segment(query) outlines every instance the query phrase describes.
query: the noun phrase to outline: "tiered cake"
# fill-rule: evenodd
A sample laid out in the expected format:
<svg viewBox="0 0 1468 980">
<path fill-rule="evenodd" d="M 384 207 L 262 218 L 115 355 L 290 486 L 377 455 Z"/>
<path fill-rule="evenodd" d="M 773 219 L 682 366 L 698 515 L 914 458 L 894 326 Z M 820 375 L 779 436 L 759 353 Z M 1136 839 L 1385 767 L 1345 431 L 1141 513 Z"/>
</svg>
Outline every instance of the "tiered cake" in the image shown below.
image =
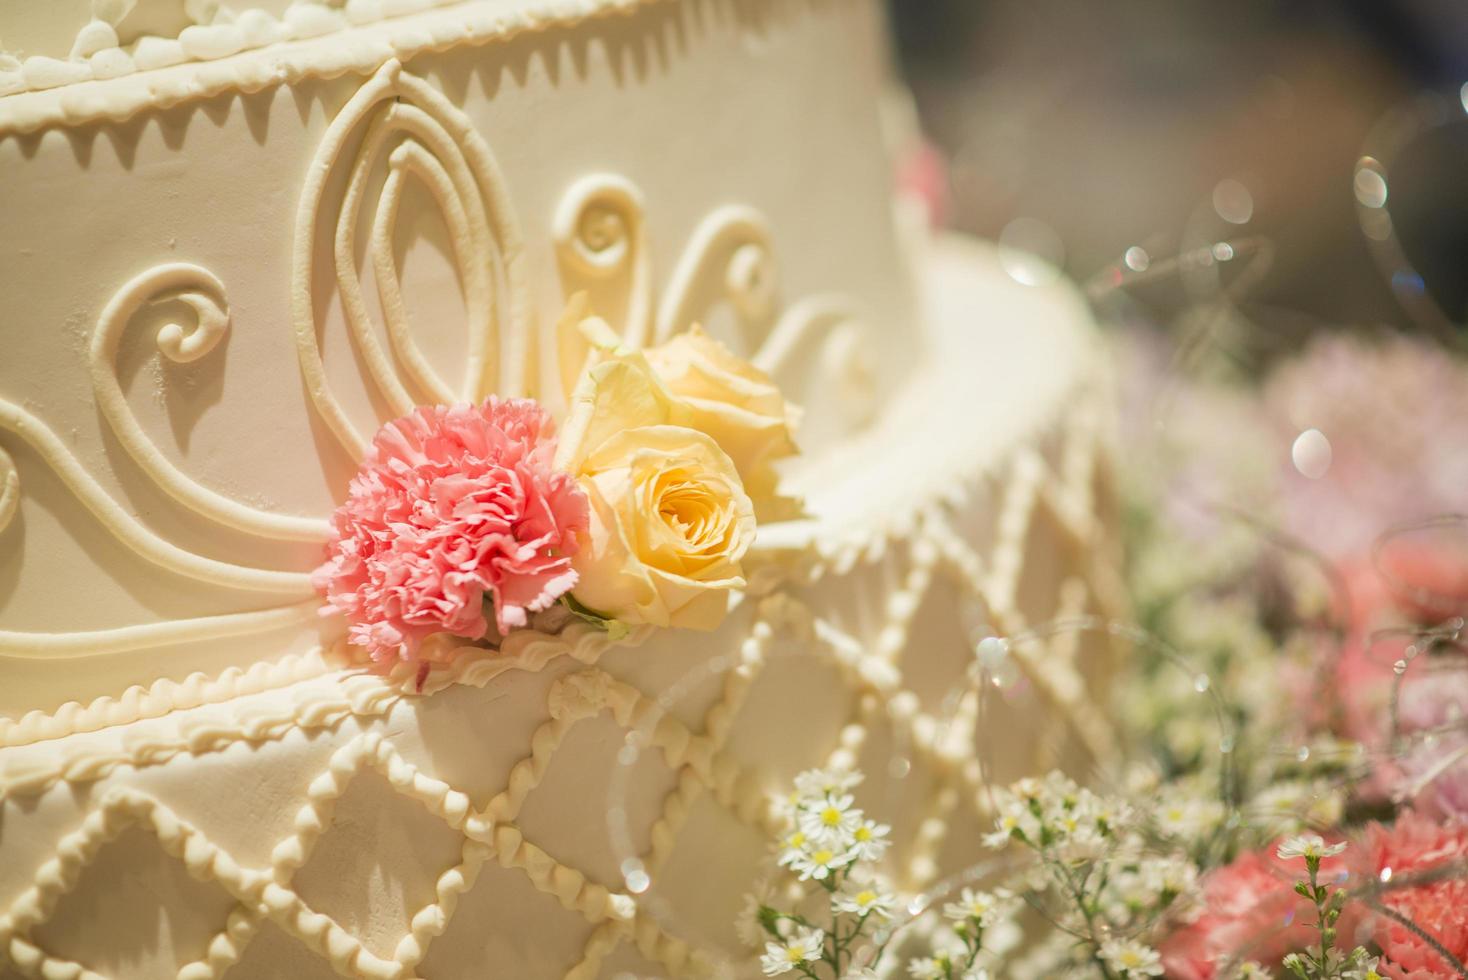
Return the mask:
<svg viewBox="0 0 1468 980">
<path fill-rule="evenodd" d="M 768 793 L 815 764 L 858 765 L 869 773 L 863 805 L 894 825 L 894 875 L 916 889 L 976 855 L 985 780 L 1110 750 L 1096 687 L 1110 653 L 1072 632 L 1013 646 L 1026 695 L 980 699 L 968 685 L 976 638 L 1113 607 L 1102 386 L 1087 311 L 1070 289 L 1016 283 L 985 246 L 914 231 L 896 217 L 880 110 L 886 76 L 882 12 L 869 0 L 356 0 L 235 7 L 171 0 L 77 0 L 0 6 L 0 126 L 0 978 L 681 977 L 725 968 L 741 955 L 732 924 L 765 848 Z M 548 624 L 390 672 L 352 657 L 309 578 L 356 463 L 377 426 L 419 404 L 530 394 L 560 414 L 572 376 L 557 321 L 575 293 L 635 348 L 697 323 L 770 374 L 805 414 L 783 489 L 805 498 L 804 517 L 760 524 L 743 590 L 716 631 L 639 630 L 622 639 L 584 622 Z"/>
</svg>

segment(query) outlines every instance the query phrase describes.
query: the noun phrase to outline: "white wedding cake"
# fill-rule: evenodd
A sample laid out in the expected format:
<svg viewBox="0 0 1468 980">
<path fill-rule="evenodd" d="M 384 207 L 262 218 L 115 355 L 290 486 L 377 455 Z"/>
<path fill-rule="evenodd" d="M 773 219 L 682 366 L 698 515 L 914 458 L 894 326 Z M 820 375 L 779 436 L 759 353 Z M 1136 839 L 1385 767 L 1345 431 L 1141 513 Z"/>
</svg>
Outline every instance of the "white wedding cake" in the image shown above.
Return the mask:
<svg viewBox="0 0 1468 980">
<path fill-rule="evenodd" d="M 884 17 L 874 0 L 241 0 L 71 0 L 0 4 L 0 202 L 0 978 L 678 978 L 744 968 L 734 920 L 767 852 L 770 796 L 810 766 L 860 766 L 863 806 L 892 826 L 892 875 L 916 891 L 979 855 L 987 782 L 1111 752 L 1102 685 L 1114 653 L 1097 635 L 1065 631 L 1011 643 L 1021 695 L 979 697 L 971 681 L 977 639 L 1118 608 L 1103 370 L 1086 306 L 1070 287 L 1016 282 L 988 246 L 923 230 L 893 201 Z M 318 571 L 331 544 L 343 568 L 342 503 L 384 472 L 382 426 L 423 406 L 488 405 L 519 398 L 560 425 L 557 486 L 592 499 L 563 522 L 564 546 L 526 550 L 544 589 L 514 607 L 507 580 L 483 585 L 453 612 L 488 638 L 368 632 Z M 661 433 L 693 431 L 729 493 L 651 464 L 668 528 L 725 551 L 689 564 L 617 613 L 618 583 L 656 561 L 603 548 L 625 502 L 592 465 L 644 406 L 594 382 L 653 366 Z M 706 348 L 730 368 L 721 391 L 759 392 L 763 435 L 794 421 L 800 455 L 778 460 L 778 492 L 762 500 L 729 436 L 694 422 L 666 364 L 701 371 Z M 614 430 L 597 451 L 566 452 L 599 428 Z M 747 422 L 743 402 L 718 417 Z"/>
</svg>

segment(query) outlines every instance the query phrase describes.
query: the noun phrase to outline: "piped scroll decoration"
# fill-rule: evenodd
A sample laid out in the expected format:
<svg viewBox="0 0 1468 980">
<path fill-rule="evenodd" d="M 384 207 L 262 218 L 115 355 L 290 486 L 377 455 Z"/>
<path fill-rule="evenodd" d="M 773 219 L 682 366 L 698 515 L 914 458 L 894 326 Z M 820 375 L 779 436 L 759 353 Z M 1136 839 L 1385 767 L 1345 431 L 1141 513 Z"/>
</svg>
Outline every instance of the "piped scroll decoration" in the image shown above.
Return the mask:
<svg viewBox="0 0 1468 980">
<path fill-rule="evenodd" d="M 697 225 L 673 270 L 655 313 L 642 195 L 625 177 L 595 174 L 577 181 L 565 194 L 555 214 L 553 226 L 566 296 L 587 295 L 576 315 L 592 312 L 614 324 L 630 347 L 663 342 L 695 322 L 705 324 L 721 306 L 734 315 L 735 336 L 721 336 L 767 371 L 794 401 L 807 403 L 806 433 L 832 434 L 853 431 L 869 422 L 874 412 L 875 367 L 867 362 L 863 340 L 866 333 L 854 299 L 826 293 L 801 299 L 782 311 L 778 268 L 768 222 L 758 210 L 744 205 L 724 205 L 711 212 Z M 557 335 L 562 390 L 569 391 L 586 351 L 577 333 L 563 327 Z M 838 390 L 833 398 L 829 386 L 834 377 Z"/>
<path fill-rule="evenodd" d="M 314 254 L 318 226 L 333 219 L 327 188 L 339 167 L 350 166 L 347 189 L 334 214 L 334 271 L 350 335 L 379 391 L 393 410 L 402 415 L 420 401 L 479 401 L 492 392 L 511 397 L 526 393 L 529 383 L 530 306 L 525 253 L 502 175 L 488 146 L 467 117 L 435 89 L 391 60 L 363 85 L 331 123 L 308 173 L 295 224 L 292 302 L 298 354 L 310 396 L 326 424 L 353 458 L 361 459 L 368 442 L 329 387 L 318 339 Z M 464 379 L 456 388 L 438 375 L 417 348 L 403 299 L 391 242 L 408 178 L 421 180 L 440 209 L 449 232 L 468 311 L 468 342 Z M 369 250 L 392 359 L 376 339 L 353 254 L 357 226 L 366 201 L 369 177 L 385 154 L 387 170 L 371 226 Z M 394 358 L 419 396 L 415 398 L 394 368 Z M 362 136 L 354 157 L 347 159 L 349 145 L 360 130 Z"/>
<path fill-rule="evenodd" d="M 643 195 L 631 182 L 619 176 L 597 174 L 579 179 L 564 195 L 554 217 L 553 230 L 564 280 L 575 290 L 587 290 L 596 309 L 614 320 L 613 303 L 622 308 L 623 339 L 629 346 L 642 347 L 649 343 L 651 328 L 651 281 L 643 214 Z M 563 373 L 579 371 L 580 363 L 560 365 Z"/>
<path fill-rule="evenodd" d="M 12 457 L 0 446 L 0 532 L 4 531 L 12 522 L 18 510 L 20 495 L 20 484 L 19 475 Z"/>
<path fill-rule="evenodd" d="M 114 295 L 101 314 L 90 345 L 89 363 L 96 404 L 123 447 L 155 484 L 195 512 L 225 526 L 267 538 L 293 540 L 325 540 L 329 530 L 325 520 L 272 513 L 250 507 L 207 488 L 178 469 L 148 437 L 129 406 L 117 378 L 115 361 L 124 329 L 133 316 L 148 303 L 171 296 L 189 305 L 197 320 L 191 332 L 176 323 L 166 324 L 155 337 L 161 354 L 178 363 L 191 363 L 211 352 L 228 331 L 229 315 L 224 286 L 214 274 L 200 266 L 186 263 L 164 263 L 135 276 Z"/>
</svg>

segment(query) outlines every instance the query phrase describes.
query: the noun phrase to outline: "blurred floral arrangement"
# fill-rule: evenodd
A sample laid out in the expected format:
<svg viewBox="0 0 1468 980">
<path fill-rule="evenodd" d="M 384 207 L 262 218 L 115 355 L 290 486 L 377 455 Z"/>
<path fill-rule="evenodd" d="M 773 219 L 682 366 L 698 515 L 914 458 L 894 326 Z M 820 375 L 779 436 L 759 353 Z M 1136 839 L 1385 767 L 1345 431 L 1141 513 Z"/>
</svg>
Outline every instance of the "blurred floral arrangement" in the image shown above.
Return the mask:
<svg viewBox="0 0 1468 980">
<path fill-rule="evenodd" d="M 888 829 L 854 805 L 860 773 L 806 772 L 778 807 L 786 832 L 774 846 L 775 875 L 748 901 L 741 927 L 767 976 L 968 980 L 993 977 L 1179 978 L 1294 977 L 1308 980 L 1468 978 L 1468 588 L 1468 517 L 1454 514 L 1468 498 L 1468 365 L 1424 341 L 1335 337 L 1315 342 L 1271 370 L 1260 389 L 1224 375 L 1178 382 L 1171 351 L 1149 337 L 1130 335 L 1118 345 L 1131 402 L 1124 425 L 1132 444 L 1125 489 L 1136 644 L 1130 676 L 1117 685 L 1117 714 L 1130 738 L 1130 760 L 1121 771 L 1038 775 L 992 793 L 994 861 L 959 876 L 947 895 L 901 896 L 880 873 Z"/>
</svg>

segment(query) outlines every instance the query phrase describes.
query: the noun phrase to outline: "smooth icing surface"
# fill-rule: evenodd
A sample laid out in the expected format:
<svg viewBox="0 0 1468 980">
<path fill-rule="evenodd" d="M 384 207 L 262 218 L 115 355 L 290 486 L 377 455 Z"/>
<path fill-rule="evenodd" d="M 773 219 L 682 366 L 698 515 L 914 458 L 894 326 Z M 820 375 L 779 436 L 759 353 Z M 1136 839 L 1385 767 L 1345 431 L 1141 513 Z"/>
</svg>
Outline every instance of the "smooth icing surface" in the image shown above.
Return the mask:
<svg viewBox="0 0 1468 980">
<path fill-rule="evenodd" d="M 19 22 L 0 6 L 0 46 L 29 56 L 0 66 L 0 296 L 0 821 L 0 978 L 430 977 L 605 978 L 708 975 L 739 958 L 732 922 L 766 847 L 768 794 L 810 765 L 860 765 L 869 775 L 861 803 L 894 827 L 898 883 L 919 890 L 976 858 L 985 784 L 1064 761 L 1085 765 L 1114 751 L 1102 695 L 1115 651 L 1100 637 L 1069 632 L 1013 644 L 1023 690 L 984 698 L 968 687 L 974 635 L 1119 611 L 1104 405 L 1090 318 L 1072 289 L 1016 284 L 988 248 L 948 237 L 912 246 L 895 226 L 878 107 L 884 68 L 879 7 L 861 0 L 696 0 L 277 3 L 246 11 L 166 0 L 93 0 Z M 631 345 L 655 343 L 694 320 L 763 367 L 806 409 L 803 450 L 785 483 L 806 498 L 808 517 L 760 527 L 746 592 L 714 633 L 642 630 L 618 644 L 588 624 L 510 634 L 500 650 L 443 648 L 419 694 L 412 665 L 377 674 L 349 663 L 306 578 L 357 457 L 379 423 L 421 402 L 529 392 L 558 410 L 584 351 L 558 324 L 567 297 L 580 291 Z"/>
</svg>

